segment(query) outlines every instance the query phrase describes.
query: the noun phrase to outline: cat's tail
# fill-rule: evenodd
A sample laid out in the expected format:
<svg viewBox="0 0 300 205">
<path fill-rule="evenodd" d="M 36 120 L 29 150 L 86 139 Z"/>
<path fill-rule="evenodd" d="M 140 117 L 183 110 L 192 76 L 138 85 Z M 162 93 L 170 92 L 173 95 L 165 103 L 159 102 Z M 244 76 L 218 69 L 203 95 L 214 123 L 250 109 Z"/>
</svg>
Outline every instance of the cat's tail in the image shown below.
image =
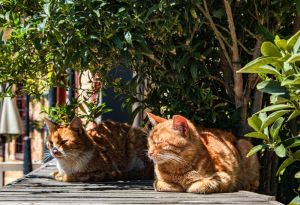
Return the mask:
<svg viewBox="0 0 300 205">
<path fill-rule="evenodd" d="M 257 190 L 259 185 L 259 163 L 258 158 L 256 154 L 249 157 L 247 157 L 248 152 L 251 150 L 253 146 L 248 140 L 244 139 L 239 139 L 237 143 L 237 148 L 241 154 L 242 158 L 242 162 L 243 168 L 241 171 L 241 179 L 242 185 L 244 190 L 253 191 Z"/>
</svg>

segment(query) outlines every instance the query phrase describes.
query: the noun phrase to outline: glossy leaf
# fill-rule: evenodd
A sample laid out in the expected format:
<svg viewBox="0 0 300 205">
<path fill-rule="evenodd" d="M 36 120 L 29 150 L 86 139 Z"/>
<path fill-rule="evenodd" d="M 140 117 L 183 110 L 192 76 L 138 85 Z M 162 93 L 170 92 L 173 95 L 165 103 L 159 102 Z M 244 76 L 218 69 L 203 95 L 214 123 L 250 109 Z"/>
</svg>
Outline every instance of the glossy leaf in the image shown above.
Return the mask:
<svg viewBox="0 0 300 205">
<path fill-rule="evenodd" d="M 290 116 L 289 117 L 287 121 L 289 121 L 300 115 L 300 110 L 294 110 Z"/>
<path fill-rule="evenodd" d="M 267 81 L 263 81 L 258 84 L 257 85 L 257 89 L 265 93 L 281 95 L 288 95 L 288 92 L 286 88 L 282 86 L 281 85 L 279 82 L 272 80 L 265 80 Z"/>
<path fill-rule="evenodd" d="M 273 124 L 270 129 L 270 133 L 273 139 L 276 140 L 277 140 L 278 136 L 278 134 L 284 121 L 284 118 L 283 117 L 279 117 Z"/>
<path fill-rule="evenodd" d="M 281 145 L 277 146 L 274 150 L 277 156 L 282 158 L 285 157 L 286 157 L 287 153 L 287 151 L 283 145 L 282 143 Z"/>
<path fill-rule="evenodd" d="M 237 72 L 240 73 L 260 73 L 260 70 L 263 74 L 263 70 L 265 72 L 267 72 L 268 69 L 270 73 L 272 69 L 268 68 L 269 69 L 259 68 L 266 65 L 271 64 L 277 61 L 278 61 L 278 57 L 261 57 L 254 60 L 247 64 Z"/>
<path fill-rule="evenodd" d="M 257 113 L 265 112 L 274 111 L 286 109 L 291 109 L 294 107 L 287 104 L 275 104 L 277 105 L 272 105 L 264 108 Z"/>
<path fill-rule="evenodd" d="M 294 74 L 296 75 L 292 75 L 284 79 L 281 83 L 282 86 L 291 85 L 299 85 L 300 83 L 300 77 L 299 73 L 298 75 Z"/>
<path fill-rule="evenodd" d="M 261 52 L 263 56 L 281 57 L 282 56 L 280 52 L 280 51 L 277 46 L 272 43 L 273 42 L 266 41 L 265 43 L 264 41 L 261 47 Z"/>
<path fill-rule="evenodd" d="M 282 142 L 286 148 L 289 148 L 296 147 L 300 146 L 300 136 L 296 136 L 298 137 L 293 137 L 285 140 Z"/>
<path fill-rule="evenodd" d="M 295 33 L 292 37 L 288 39 L 287 44 L 287 49 L 290 50 L 293 48 L 298 39 L 300 35 L 300 31 L 296 32 L 298 33 Z"/>
<path fill-rule="evenodd" d="M 252 117 L 248 118 L 248 123 L 254 130 L 259 131 L 260 131 L 260 130 L 262 123 L 261 119 L 256 115 L 252 115 Z"/>
<path fill-rule="evenodd" d="M 293 55 L 287 60 L 287 63 L 293 63 L 299 61 L 300 61 L 300 53 Z"/>
<path fill-rule="evenodd" d="M 278 169 L 276 173 L 276 176 L 282 175 L 287 167 L 296 161 L 296 160 L 291 158 L 287 158 L 287 159 L 283 161 L 283 162 Z"/>
<path fill-rule="evenodd" d="M 263 144 L 259 144 L 261 145 L 257 145 L 252 148 L 247 155 L 247 157 L 249 157 L 253 155 L 259 151 L 263 150 L 263 149 L 267 148 L 267 145 Z"/>
<path fill-rule="evenodd" d="M 300 177 L 300 171 L 298 171 L 295 175 L 294 177 L 299 179 Z"/>
<path fill-rule="evenodd" d="M 244 135 L 247 137 L 256 138 L 266 140 L 268 141 L 269 140 L 268 136 L 260 132 L 251 132 Z"/>
<path fill-rule="evenodd" d="M 293 200 L 287 205 L 299 205 L 300 203 L 300 196 L 297 196 L 293 198 Z"/>
<path fill-rule="evenodd" d="M 274 112 L 269 115 L 262 124 L 261 129 L 263 129 L 267 127 L 277 120 L 279 118 L 287 113 L 291 112 L 288 110 L 280 110 L 275 112 Z"/>
</svg>

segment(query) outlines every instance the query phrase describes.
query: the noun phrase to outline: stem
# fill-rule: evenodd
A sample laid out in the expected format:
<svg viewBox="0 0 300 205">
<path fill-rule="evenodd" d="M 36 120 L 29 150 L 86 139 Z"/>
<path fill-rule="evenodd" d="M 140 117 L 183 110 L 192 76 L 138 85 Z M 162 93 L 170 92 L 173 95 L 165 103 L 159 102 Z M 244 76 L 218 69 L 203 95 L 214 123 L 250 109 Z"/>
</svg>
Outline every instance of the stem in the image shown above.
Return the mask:
<svg viewBox="0 0 300 205">
<path fill-rule="evenodd" d="M 216 25 L 213 20 L 210 14 L 208 9 L 206 0 L 203 1 L 204 5 L 204 8 L 197 4 L 197 7 L 205 17 L 209 21 L 211 29 L 213 30 L 220 45 L 226 59 L 230 67 L 232 67 L 232 64 L 231 59 L 228 52 L 226 48 L 226 46 L 223 40 L 224 38 L 221 33 L 217 28 Z"/>
</svg>

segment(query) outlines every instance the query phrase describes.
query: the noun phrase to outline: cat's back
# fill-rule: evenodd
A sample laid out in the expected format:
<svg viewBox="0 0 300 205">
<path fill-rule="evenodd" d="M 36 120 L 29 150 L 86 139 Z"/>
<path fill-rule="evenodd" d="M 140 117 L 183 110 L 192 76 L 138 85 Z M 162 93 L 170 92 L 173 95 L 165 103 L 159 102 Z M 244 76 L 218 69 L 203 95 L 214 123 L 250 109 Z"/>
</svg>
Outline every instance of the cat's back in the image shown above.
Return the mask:
<svg viewBox="0 0 300 205">
<path fill-rule="evenodd" d="M 199 134 L 200 138 L 204 144 L 213 148 L 221 146 L 225 146 L 229 148 L 235 149 L 237 143 L 237 139 L 231 132 L 219 129 L 213 128 L 206 128 L 204 129 L 200 129 Z"/>
<path fill-rule="evenodd" d="M 147 158 L 145 154 L 145 150 L 147 149 L 147 133 L 143 129 L 139 128 L 135 128 L 128 124 L 124 123 L 108 120 L 102 122 L 92 129 L 87 132 L 89 136 L 94 142 L 101 156 L 105 156 L 122 168 L 119 169 L 128 171 L 133 170 L 142 170 L 147 168 L 145 167 L 151 167 Z"/>
<path fill-rule="evenodd" d="M 203 129 L 199 131 L 199 135 L 200 139 L 206 148 L 208 152 L 214 166 L 217 171 L 224 171 L 228 173 L 236 178 L 240 170 L 241 166 L 241 157 L 236 147 L 237 141 L 236 137 L 230 132 L 218 129 Z"/>
</svg>

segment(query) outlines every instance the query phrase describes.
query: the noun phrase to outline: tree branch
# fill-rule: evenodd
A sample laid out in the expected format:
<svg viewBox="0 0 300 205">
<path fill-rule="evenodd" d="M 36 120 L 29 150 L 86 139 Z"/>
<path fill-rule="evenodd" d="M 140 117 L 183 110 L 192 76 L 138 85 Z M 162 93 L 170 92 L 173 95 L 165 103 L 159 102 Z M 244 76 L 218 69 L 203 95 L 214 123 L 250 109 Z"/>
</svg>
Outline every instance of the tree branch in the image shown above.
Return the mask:
<svg viewBox="0 0 300 205">
<path fill-rule="evenodd" d="M 197 7 L 209 22 L 210 24 L 211 29 L 213 30 L 220 45 L 222 50 L 223 50 L 224 55 L 227 61 L 231 68 L 232 66 L 232 64 L 230 56 L 226 48 L 226 46 L 223 40 L 224 37 L 222 36 L 221 32 L 217 29 L 216 25 L 213 20 L 209 12 L 207 5 L 206 0 L 203 1 L 204 5 L 204 8 L 198 4 L 196 5 Z"/>
<path fill-rule="evenodd" d="M 231 69 L 232 67 L 234 83 L 235 103 L 237 109 L 238 108 L 243 106 L 243 81 L 242 74 L 238 74 L 237 72 L 241 67 L 240 56 L 239 54 L 238 41 L 235 28 L 232 12 L 230 4 L 228 0 L 224 0 L 223 2 L 227 16 L 228 24 L 231 38 L 232 42 L 231 48 L 232 54 L 232 61 L 233 63 Z"/>
</svg>

